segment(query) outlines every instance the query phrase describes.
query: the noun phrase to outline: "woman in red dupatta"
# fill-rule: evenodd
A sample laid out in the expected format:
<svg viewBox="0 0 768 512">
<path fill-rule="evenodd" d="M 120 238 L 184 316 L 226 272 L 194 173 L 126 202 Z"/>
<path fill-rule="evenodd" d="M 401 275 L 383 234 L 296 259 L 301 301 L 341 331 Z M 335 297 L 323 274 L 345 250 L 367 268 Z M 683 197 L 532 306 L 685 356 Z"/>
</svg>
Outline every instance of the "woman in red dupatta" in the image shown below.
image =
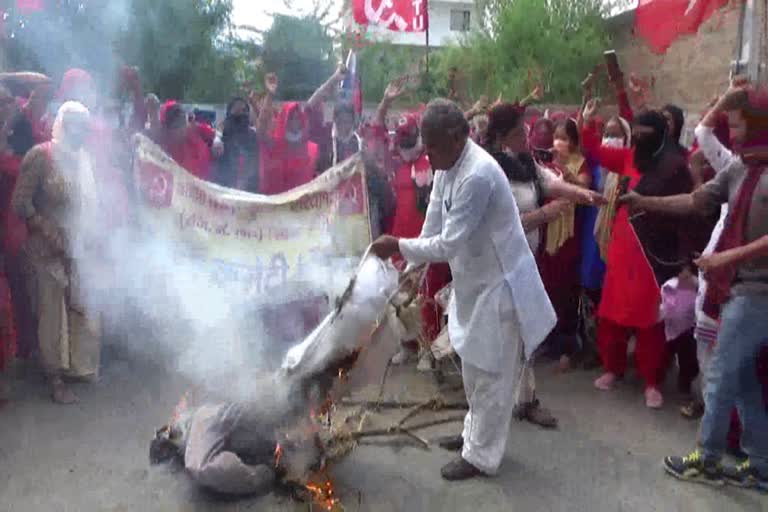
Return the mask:
<svg viewBox="0 0 768 512">
<path fill-rule="evenodd" d="M 214 139 L 215 133 L 209 126 L 194 122 L 190 125 L 182 107 L 175 101 L 168 101 L 160 110 L 160 121 L 162 129 L 160 137 L 160 144 L 166 152 L 181 166 L 191 174 L 202 180 L 211 180 L 211 145 Z"/>
<path fill-rule="evenodd" d="M 393 142 L 394 150 L 388 155 L 388 171 L 393 177 L 393 184 L 396 200 L 394 216 L 386 234 L 402 238 L 416 238 L 420 235 L 424 222 L 433 180 L 433 170 L 421 141 L 420 130 L 421 112 L 411 112 L 403 115 L 399 118 Z M 440 331 L 443 311 L 434 299 L 435 294 L 451 281 L 450 267 L 446 263 L 429 265 L 421 291 L 422 305 L 421 313 L 423 342 L 430 344 L 436 339 Z M 378 144 L 389 146 L 385 120 L 392 102 L 405 91 L 405 81 L 396 81 L 388 86 L 377 113 L 377 121 L 374 133 Z M 412 352 L 412 340 L 403 340 L 407 342 L 393 360 L 393 364 L 401 364 L 407 360 Z M 431 369 L 430 351 L 423 346 L 422 355 L 418 364 L 421 370 Z M 395 260 L 396 264 L 404 268 L 405 262 L 401 258 Z"/>
<path fill-rule="evenodd" d="M 286 102 L 282 107 L 274 121 L 274 127 L 270 135 L 266 139 L 262 146 L 262 164 L 260 170 L 260 193 L 268 195 L 280 194 L 309 182 L 317 175 L 318 158 L 319 154 L 318 145 L 309 140 L 309 118 L 299 102 Z"/>
<path fill-rule="evenodd" d="M 627 207 L 620 207 L 616 213 L 607 253 L 607 265 L 602 296 L 598 312 L 598 346 L 605 373 L 594 382 L 599 390 L 611 390 L 626 371 L 628 338 L 634 332 L 637 342 L 635 353 L 638 371 L 645 381 L 646 406 L 659 409 L 663 404 L 663 397 L 659 388 L 664 375 L 666 359 L 665 335 L 659 312 L 661 297 L 660 285 L 680 272 L 690 256 L 684 243 L 687 222 L 683 219 L 671 219 L 656 215 L 633 216 Z M 628 188 L 659 196 L 687 193 L 692 190 L 692 181 L 685 159 L 675 147 L 667 143 L 667 122 L 661 113 L 651 111 L 635 117 L 632 148 L 602 147 L 600 134 L 592 120 L 597 107 L 593 101 L 585 111 L 584 146 L 607 170 L 620 174 L 628 180 Z"/>
</svg>

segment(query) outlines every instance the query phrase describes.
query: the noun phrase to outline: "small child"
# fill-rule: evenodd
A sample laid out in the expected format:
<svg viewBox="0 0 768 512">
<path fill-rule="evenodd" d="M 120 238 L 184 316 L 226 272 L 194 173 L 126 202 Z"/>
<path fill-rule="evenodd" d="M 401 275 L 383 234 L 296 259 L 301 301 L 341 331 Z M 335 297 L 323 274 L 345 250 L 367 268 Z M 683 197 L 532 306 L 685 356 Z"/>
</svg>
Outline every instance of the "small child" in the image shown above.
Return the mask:
<svg viewBox="0 0 768 512">
<path fill-rule="evenodd" d="M 679 276 L 671 279 L 662 285 L 661 294 L 662 298 L 660 310 L 660 316 L 664 322 L 667 345 L 668 359 L 670 364 L 676 355 L 679 370 L 678 377 L 678 390 L 685 395 L 690 395 L 693 382 L 699 374 L 699 366 L 697 356 L 697 345 L 693 334 L 696 321 L 695 305 L 698 288 L 698 280 L 691 264 L 682 270 Z"/>
</svg>

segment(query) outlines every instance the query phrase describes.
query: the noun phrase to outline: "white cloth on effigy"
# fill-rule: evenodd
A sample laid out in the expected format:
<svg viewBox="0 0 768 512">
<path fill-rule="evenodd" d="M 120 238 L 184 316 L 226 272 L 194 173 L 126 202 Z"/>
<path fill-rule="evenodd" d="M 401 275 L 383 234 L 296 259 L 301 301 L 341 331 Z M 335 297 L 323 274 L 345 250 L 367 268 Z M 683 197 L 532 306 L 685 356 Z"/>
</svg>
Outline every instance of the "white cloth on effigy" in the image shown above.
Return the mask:
<svg viewBox="0 0 768 512">
<path fill-rule="evenodd" d="M 554 327 L 556 316 L 543 285 L 521 224 L 520 215 L 506 177 L 496 161 L 469 139 L 459 159 L 452 169 L 437 173 L 422 233 L 418 239 L 400 240 L 400 252 L 410 263 L 449 262 L 453 277 L 453 297 L 450 304 L 448 330 L 451 342 L 462 359 L 463 375 L 470 409 L 465 422 L 463 458 L 487 474 L 495 473 L 502 459 L 523 365 Z"/>
</svg>

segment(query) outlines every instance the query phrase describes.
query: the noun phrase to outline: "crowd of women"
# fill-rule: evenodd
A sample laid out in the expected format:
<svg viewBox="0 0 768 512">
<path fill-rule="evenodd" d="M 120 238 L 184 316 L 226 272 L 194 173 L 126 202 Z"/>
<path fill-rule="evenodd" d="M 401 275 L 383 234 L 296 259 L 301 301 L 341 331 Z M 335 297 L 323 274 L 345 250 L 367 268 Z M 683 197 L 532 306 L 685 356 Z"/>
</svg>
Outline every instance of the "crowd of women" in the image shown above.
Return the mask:
<svg viewBox="0 0 768 512">
<path fill-rule="evenodd" d="M 689 419 L 703 416 L 701 451 L 665 460 L 667 470 L 678 477 L 768 485 L 768 390 L 766 382 L 766 312 L 768 308 L 768 174 L 768 92 L 736 82 L 704 115 L 691 150 L 682 145 L 683 110 L 671 104 L 657 110 L 640 103 L 631 106 L 620 71 L 610 74 L 619 113 L 602 121 L 597 100 L 592 98 L 593 76 L 584 81 L 584 105 L 573 112 L 542 112 L 527 105 L 542 98 L 540 88 L 518 103 L 480 101 L 465 114 L 473 127 L 472 137 L 496 159 L 509 180 L 528 239 L 559 321 L 540 356 L 553 357 L 564 372 L 578 363 L 602 366 L 604 373 L 593 383 L 598 390 L 611 391 L 627 374 L 629 343 L 633 339 L 637 372 L 644 382 L 644 401 L 649 408 L 663 407 L 662 383 L 671 366 L 677 365 L 677 390 L 691 399 L 682 412 Z M 391 106 L 408 89 L 408 78 L 390 83 L 373 119 L 361 125 L 353 105 L 336 101 L 331 123 L 324 123 L 323 108 L 346 75 L 343 65 L 306 102 L 275 103 L 279 77 L 267 74 L 264 93 L 231 99 L 223 122 L 218 128 L 188 114 L 180 103 L 143 95 L 136 72 L 123 68 L 116 82 L 133 103 L 131 119 L 120 119 L 85 70 L 68 70 L 55 93 L 46 77 L 21 73 L 6 75 L 0 88 L 0 143 L 1 213 L 4 273 L 0 283 L 0 371 L 14 356 L 26 358 L 38 352 L 50 381 L 53 400 L 66 404 L 77 401 L 66 380 L 98 377 L 101 326 L 79 297 L 80 274 L 100 270 L 77 265 L 83 253 L 98 254 L 101 234 L 130 217 L 126 169 L 132 133 L 144 132 L 191 174 L 224 186 L 261 194 L 279 194 L 305 183 L 359 151 L 370 164 L 367 174 L 373 234 L 410 238 L 420 235 L 435 171 L 420 140 L 420 109 L 389 120 Z M 448 265 L 430 265 L 421 288 L 422 333 L 405 341 L 393 363 L 403 363 L 419 354 L 419 369 L 431 368 L 429 343 L 438 336 L 445 318 L 434 296 L 452 280 Z M 516 416 L 551 429 L 558 424 L 551 412 L 541 407 L 536 394 L 533 367 L 528 366 Z M 101 230 L 78 230 L 78 220 L 95 213 L 103 187 L 111 188 L 109 215 L 100 219 Z M 718 464 L 728 436 L 730 451 L 751 456 L 737 471 L 724 474 Z M 62 105 L 52 122 L 47 114 L 51 100 Z M 703 373 L 704 394 L 693 384 Z"/>
</svg>

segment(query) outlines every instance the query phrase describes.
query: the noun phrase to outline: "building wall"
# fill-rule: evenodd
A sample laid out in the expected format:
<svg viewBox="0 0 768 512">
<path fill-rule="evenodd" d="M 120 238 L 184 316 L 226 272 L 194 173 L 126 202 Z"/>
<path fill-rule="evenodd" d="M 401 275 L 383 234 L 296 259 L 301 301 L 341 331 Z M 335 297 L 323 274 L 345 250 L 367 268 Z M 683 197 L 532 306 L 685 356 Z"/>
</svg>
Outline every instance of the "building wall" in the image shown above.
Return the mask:
<svg viewBox="0 0 768 512">
<path fill-rule="evenodd" d="M 686 110 L 688 142 L 692 137 L 692 131 L 700 116 L 715 94 L 722 93 L 728 86 L 731 63 L 737 56 L 740 13 L 736 2 L 732 2 L 732 6 L 709 20 L 701 27 L 698 34 L 685 36 L 674 42 L 665 55 L 657 55 L 651 52 L 642 39 L 633 37 L 634 12 L 628 12 L 610 20 L 616 50 L 626 76 L 632 72 L 652 82 L 652 106 L 661 106 L 671 102 Z"/>
<path fill-rule="evenodd" d="M 470 23 L 472 28 L 476 28 L 478 21 L 473 1 L 463 0 L 435 0 L 428 3 L 428 8 L 430 24 L 430 46 L 435 47 L 444 46 L 457 41 L 464 32 L 450 31 L 450 17 L 451 10 L 470 10 Z M 394 44 L 413 46 L 426 46 L 426 33 L 405 33 L 395 32 L 372 26 L 368 28 L 368 33 L 377 39 L 390 41 Z"/>
</svg>

